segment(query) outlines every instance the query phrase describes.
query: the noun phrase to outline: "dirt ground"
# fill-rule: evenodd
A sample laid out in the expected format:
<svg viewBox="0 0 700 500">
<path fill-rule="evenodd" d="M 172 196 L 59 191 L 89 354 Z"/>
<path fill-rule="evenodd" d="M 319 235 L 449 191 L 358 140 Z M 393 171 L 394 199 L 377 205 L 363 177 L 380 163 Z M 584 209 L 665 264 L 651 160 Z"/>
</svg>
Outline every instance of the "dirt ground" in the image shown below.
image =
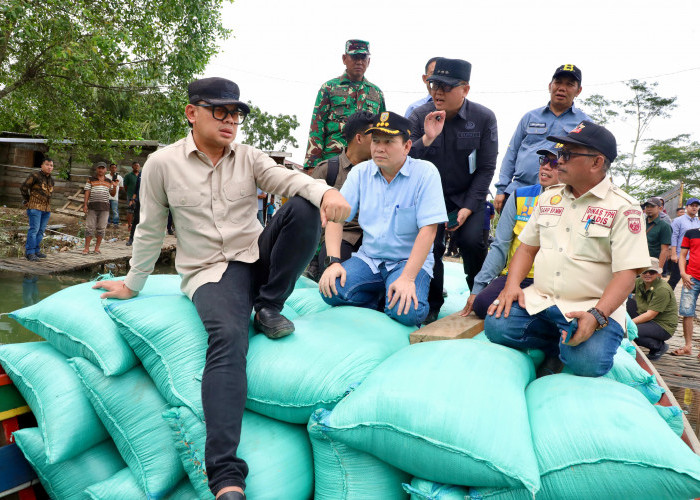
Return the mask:
<svg viewBox="0 0 700 500">
<path fill-rule="evenodd" d="M 53 229 L 47 229 L 42 245 L 42 251 L 47 254 L 59 251 L 63 248 L 69 249 L 78 246 L 84 245 L 84 236 L 85 218 L 52 212 L 47 226 L 63 225 L 64 227 Z M 23 257 L 28 222 L 25 210 L 16 208 L 0 207 L 0 257 L 4 258 L 11 257 Z M 108 226 L 105 236 L 106 241 L 115 238 L 126 241 L 129 235 L 125 218 L 125 214 L 120 214 L 124 220 L 118 227 Z"/>
</svg>

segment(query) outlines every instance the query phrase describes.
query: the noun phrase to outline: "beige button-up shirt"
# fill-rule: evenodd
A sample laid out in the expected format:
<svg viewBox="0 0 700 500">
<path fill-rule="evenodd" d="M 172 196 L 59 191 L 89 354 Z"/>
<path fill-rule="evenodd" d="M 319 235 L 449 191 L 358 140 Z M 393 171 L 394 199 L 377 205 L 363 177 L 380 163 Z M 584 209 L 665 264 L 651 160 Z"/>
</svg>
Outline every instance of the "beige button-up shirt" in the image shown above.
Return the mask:
<svg viewBox="0 0 700 500">
<path fill-rule="evenodd" d="M 178 245 L 175 266 L 182 279 L 181 289 L 191 298 L 198 287 L 208 282 L 218 282 L 226 269 L 229 261 L 254 262 L 258 259 L 258 237 L 263 230 L 257 218 L 257 185 L 264 191 L 288 197 L 300 195 L 319 207 L 325 191 L 333 188 L 300 172 L 294 172 L 278 165 L 265 153 L 248 145 L 234 144 L 226 148 L 221 158 L 215 166 L 204 153 L 198 150 L 190 133 L 187 137 L 151 154 L 143 167 L 140 189 L 140 221 L 136 229 L 129 272 L 125 280 L 126 286 L 136 292 L 142 289 L 160 254 L 169 210 L 178 233 Z"/>
<path fill-rule="evenodd" d="M 540 247 L 534 262 L 534 284 L 524 290 L 526 308 L 529 314 L 535 314 L 553 305 L 557 306 L 563 314 L 574 311 L 585 311 L 595 306 L 613 277 L 613 273 L 624 270 L 634 270 L 638 272 L 649 266 L 650 262 L 643 225 L 643 216 L 638 202 L 606 179 L 578 198 L 574 197 L 570 189 L 564 185 L 552 186 L 540 195 L 538 205 L 519 238 L 524 244 Z M 625 328 L 625 303 L 609 316 Z"/>
</svg>

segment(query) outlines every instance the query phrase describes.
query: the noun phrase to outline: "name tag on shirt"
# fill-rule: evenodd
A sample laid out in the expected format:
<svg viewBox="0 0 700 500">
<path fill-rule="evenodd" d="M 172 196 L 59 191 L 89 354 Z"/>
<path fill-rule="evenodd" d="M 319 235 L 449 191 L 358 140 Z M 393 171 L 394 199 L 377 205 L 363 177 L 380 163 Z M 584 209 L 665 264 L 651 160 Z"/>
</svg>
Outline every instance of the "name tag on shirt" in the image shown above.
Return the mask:
<svg viewBox="0 0 700 500">
<path fill-rule="evenodd" d="M 596 225 L 611 228 L 614 219 L 617 212 L 617 210 L 610 210 L 599 207 L 588 206 L 584 215 L 581 220 L 582 222 L 586 222 L 591 219 Z"/>
<path fill-rule="evenodd" d="M 539 211 L 541 215 L 550 215 L 561 216 L 564 210 L 564 207 L 550 206 L 539 205 Z"/>
<path fill-rule="evenodd" d="M 530 134 L 545 134 L 546 132 L 547 127 L 546 123 L 534 122 L 530 122 L 528 125 L 527 129 L 527 133 Z"/>
</svg>

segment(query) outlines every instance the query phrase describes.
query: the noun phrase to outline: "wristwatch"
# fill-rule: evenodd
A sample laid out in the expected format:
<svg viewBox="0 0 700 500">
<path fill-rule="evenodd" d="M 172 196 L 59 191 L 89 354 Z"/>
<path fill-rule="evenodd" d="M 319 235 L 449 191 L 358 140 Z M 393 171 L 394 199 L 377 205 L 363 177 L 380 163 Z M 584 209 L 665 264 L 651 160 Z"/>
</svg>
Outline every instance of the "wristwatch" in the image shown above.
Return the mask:
<svg viewBox="0 0 700 500">
<path fill-rule="evenodd" d="M 597 322 L 598 322 L 598 326 L 595 330 L 599 330 L 608 326 L 608 320 L 601 311 L 596 308 L 590 308 L 587 312 L 593 315 Z"/>
<path fill-rule="evenodd" d="M 324 261 L 324 265 L 326 268 L 335 263 L 341 263 L 341 259 L 339 257 L 327 256 L 326 257 Z"/>
</svg>

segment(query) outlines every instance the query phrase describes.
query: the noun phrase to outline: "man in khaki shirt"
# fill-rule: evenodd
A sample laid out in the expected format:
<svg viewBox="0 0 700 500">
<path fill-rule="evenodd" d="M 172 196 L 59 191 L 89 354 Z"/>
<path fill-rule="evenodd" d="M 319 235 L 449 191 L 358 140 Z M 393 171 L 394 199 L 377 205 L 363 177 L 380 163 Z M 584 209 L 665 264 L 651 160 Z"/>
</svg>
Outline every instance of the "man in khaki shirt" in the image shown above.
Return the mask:
<svg viewBox="0 0 700 500">
<path fill-rule="evenodd" d="M 207 431 L 206 464 L 210 488 L 219 500 L 242 500 L 248 466 L 236 455 L 246 397 L 246 357 L 248 345 L 248 327 L 251 309 L 255 309 L 255 327 L 272 339 L 293 333 L 294 325 L 279 312 L 317 246 L 321 226 L 329 220 L 340 222 L 349 216 L 350 207 L 338 191 L 304 174 L 280 167 L 267 155 L 253 147 L 233 143 L 239 126 L 249 112 L 249 107 L 239 100 L 239 89 L 235 83 L 221 78 L 207 78 L 193 82 L 188 86 L 189 102 L 184 111 L 193 130 L 187 137 L 152 154 L 144 165 L 140 187 L 141 219 L 136 229 L 130 270 L 124 281 L 101 281 L 94 286 L 108 290 L 102 297 L 128 299 L 141 291 L 159 256 L 170 209 L 178 231 L 178 249 L 175 265 L 182 278 L 182 289 L 192 300 L 209 335 L 209 344 L 202 381 L 202 399 Z M 264 230 L 257 219 L 257 187 L 290 198 Z"/>
<path fill-rule="evenodd" d="M 556 356 L 578 376 L 602 376 L 611 369 L 614 356 L 624 334 L 626 298 L 633 288 L 636 274 L 650 265 L 639 203 L 611 183 L 606 174 L 611 163 L 617 155 L 615 138 L 608 130 L 589 121 L 583 121 L 565 137 L 549 136 L 548 140 L 564 144 L 558 154 L 559 178 L 565 185 L 552 186 L 540 195 L 538 206 L 519 237 L 521 244 L 513 257 L 505 288 L 489 308 L 485 324 L 486 335 L 494 342 L 518 348 L 540 348 L 553 360 Z M 534 284 L 524 290 L 520 289 L 519 284 L 535 262 Z"/>
</svg>

